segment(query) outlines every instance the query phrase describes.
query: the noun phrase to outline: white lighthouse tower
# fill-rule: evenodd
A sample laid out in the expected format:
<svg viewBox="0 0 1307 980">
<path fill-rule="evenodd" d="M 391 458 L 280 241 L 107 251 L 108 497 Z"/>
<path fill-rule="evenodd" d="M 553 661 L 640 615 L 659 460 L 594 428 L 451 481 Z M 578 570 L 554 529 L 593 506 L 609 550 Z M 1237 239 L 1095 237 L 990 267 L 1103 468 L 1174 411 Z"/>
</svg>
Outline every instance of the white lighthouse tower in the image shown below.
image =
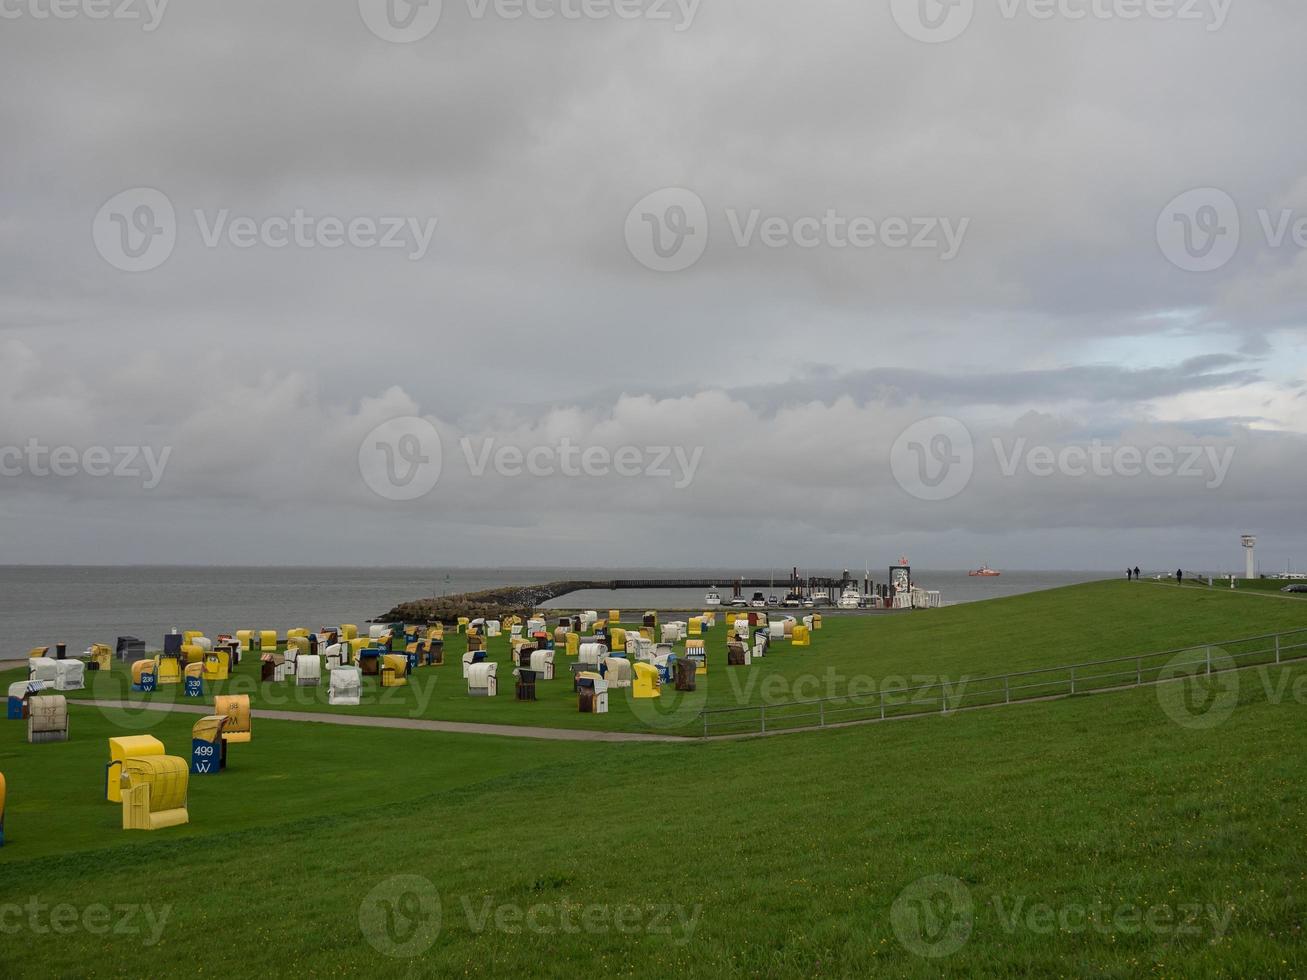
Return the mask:
<svg viewBox="0 0 1307 980">
<path fill-rule="evenodd" d="M 1245 550 L 1246 570 L 1245 578 L 1249 579 L 1254 579 L 1256 575 L 1255 552 L 1256 536 L 1246 534 L 1241 537 L 1242 546 Z"/>
</svg>

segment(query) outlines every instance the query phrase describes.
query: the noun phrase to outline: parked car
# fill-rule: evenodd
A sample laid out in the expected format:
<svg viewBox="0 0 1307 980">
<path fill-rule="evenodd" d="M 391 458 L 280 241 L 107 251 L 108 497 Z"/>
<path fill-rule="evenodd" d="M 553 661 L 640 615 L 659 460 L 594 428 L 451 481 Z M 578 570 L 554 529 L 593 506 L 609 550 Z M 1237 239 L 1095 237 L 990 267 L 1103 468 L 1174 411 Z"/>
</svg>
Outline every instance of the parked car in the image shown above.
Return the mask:
<svg viewBox="0 0 1307 980">
<path fill-rule="evenodd" d="M 1284 586 L 1281 590 L 1281 592 L 1288 593 L 1307 593 L 1307 583 L 1302 584 L 1292 584 Z"/>
</svg>

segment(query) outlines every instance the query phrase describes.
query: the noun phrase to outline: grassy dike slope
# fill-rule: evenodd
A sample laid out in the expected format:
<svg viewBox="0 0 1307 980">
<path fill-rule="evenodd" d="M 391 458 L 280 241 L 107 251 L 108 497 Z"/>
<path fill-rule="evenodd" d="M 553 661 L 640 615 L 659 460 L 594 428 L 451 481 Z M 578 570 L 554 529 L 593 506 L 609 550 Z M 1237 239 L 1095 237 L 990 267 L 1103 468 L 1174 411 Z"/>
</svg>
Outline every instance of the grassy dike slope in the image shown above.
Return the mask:
<svg viewBox="0 0 1307 980">
<path fill-rule="evenodd" d="M 1265 674 L 1241 673 L 1235 709 L 1213 728 L 1177 725 L 1151 689 L 783 738 L 679 745 L 544 745 L 454 736 L 267 723 L 255 734 L 266 750 L 235 755 L 235 769 L 196 788 L 190 833 L 126 834 L 113 828 L 117 809 L 98 800 L 98 764 L 73 750 L 19 763 L 8 845 L 0 854 L 0 907 L 147 903 L 155 919 L 167 912 L 157 944 L 140 919 L 135 935 L 100 935 L 80 927 L 57 937 L 32 931 L 26 912 L 5 914 L 2 975 L 302 974 L 450 975 L 815 976 L 891 975 L 1294 976 L 1307 969 L 1302 934 L 1307 878 L 1301 858 L 1307 822 L 1303 670 L 1294 666 Z M 921 907 L 903 889 L 936 874 L 958 880 L 962 898 Z M 440 930 L 407 901 L 414 882 L 396 875 L 421 876 L 441 903 Z M 966 941 L 939 960 L 919 955 L 949 929 Z M 73 730 L 102 744 L 88 709 L 76 710 Z M 40 814 L 23 802 L 34 792 L 55 797 Z M 521 928 L 528 910 L 538 929 Z M 387 932 L 385 911 L 400 915 Z"/>
<path fill-rule="evenodd" d="M 766 659 L 749 668 L 726 668 L 724 619 L 707 635 L 711 673 L 699 681 L 700 691 L 694 699 L 676 698 L 670 690 L 658 701 L 632 702 L 626 693 L 613 691 L 609 715 L 581 715 L 567 679 L 571 658 L 557 654 L 558 681 L 539 684 L 539 702 L 521 705 L 512 698 L 512 672 L 506 636 L 489 640 L 489 654 L 499 665 L 500 697 L 490 700 L 469 698 L 459 665 L 466 638 L 449 634 L 445 667 L 419 669 L 405 688 L 381 690 L 375 678 L 365 678 L 364 703 L 356 708 L 328 707 L 326 684 L 313 688 L 258 683 L 258 661 L 250 657 L 231 681 L 213 686 L 212 693 L 249 693 L 256 708 L 570 728 L 695 734 L 702 730 L 693 723 L 700 708 L 724 708 L 844 694 L 851 686 L 863 693 L 889 678 L 913 684 L 973 677 L 1153 652 L 1307 626 L 1307 602 L 1276 601 L 1220 590 L 1182 589 L 1145 582 L 1107 581 L 940 609 L 879 616 L 829 616 L 807 650 L 780 643 Z M 126 665 L 118 665 L 109 676 L 88 673 L 88 689 L 71 697 L 109 699 L 140 698 L 130 693 Z M 176 685 L 148 696 L 151 701 L 182 700 Z M 2 683 L 22 676 L 12 673 Z"/>
</svg>

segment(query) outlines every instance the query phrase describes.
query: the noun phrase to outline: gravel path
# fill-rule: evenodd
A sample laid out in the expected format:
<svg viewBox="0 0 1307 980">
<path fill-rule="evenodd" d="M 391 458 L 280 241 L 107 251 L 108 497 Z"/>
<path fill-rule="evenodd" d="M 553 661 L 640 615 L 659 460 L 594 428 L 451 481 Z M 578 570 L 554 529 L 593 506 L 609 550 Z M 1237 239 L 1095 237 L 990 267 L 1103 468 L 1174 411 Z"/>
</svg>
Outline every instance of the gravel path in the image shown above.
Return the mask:
<svg viewBox="0 0 1307 980">
<path fill-rule="evenodd" d="M 255 707 L 253 714 L 257 719 L 310 722 L 360 727 L 368 727 L 565 741 L 592 742 L 643 742 L 684 743 L 691 740 L 682 737 L 622 732 L 596 732 L 579 730 L 521 726 L 454 722 L 411 718 L 392 718 L 263 709 Z M 183 704 L 149 704 L 94 700 L 75 700 L 69 704 L 119 709 L 169 711 L 201 715 L 212 714 L 212 706 Z"/>
</svg>

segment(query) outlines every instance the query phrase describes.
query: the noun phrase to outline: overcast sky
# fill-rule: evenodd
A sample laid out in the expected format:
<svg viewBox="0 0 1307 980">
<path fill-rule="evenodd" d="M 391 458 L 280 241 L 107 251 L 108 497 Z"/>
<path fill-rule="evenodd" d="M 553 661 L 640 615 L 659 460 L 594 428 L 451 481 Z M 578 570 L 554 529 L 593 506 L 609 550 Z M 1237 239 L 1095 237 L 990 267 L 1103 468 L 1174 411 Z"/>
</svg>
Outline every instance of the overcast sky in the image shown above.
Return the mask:
<svg viewBox="0 0 1307 980">
<path fill-rule="evenodd" d="M 58 0 L 0 0 L 0 563 L 203 563 L 877 567 L 906 553 L 917 567 L 1241 567 L 1240 532 L 1258 533 L 1262 569 L 1307 568 L 1307 335 L 1307 142 L 1302 127 L 1307 7 L 1268 0 L 953 0 L 443 0 L 262 1 Z"/>
</svg>

